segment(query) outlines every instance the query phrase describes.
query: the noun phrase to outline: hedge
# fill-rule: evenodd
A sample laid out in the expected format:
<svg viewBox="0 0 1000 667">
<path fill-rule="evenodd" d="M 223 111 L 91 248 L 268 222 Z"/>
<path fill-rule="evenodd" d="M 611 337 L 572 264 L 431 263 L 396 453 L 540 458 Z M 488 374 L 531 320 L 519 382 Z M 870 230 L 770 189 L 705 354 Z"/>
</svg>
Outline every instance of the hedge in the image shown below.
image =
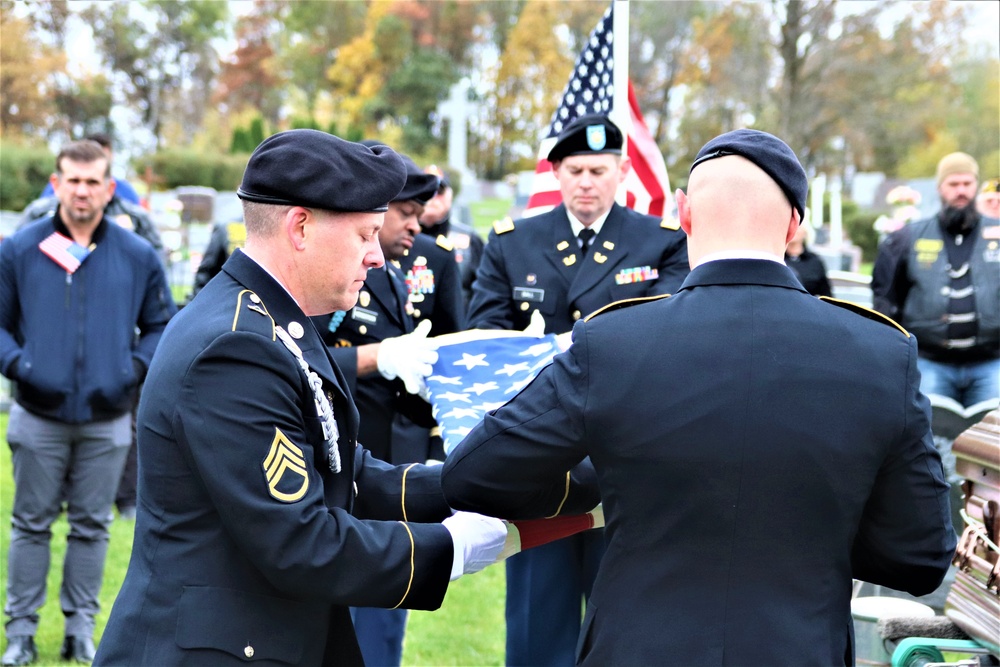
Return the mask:
<svg viewBox="0 0 1000 667">
<path fill-rule="evenodd" d="M 183 186 L 203 186 L 226 191 L 236 190 L 240 184 L 249 155 L 243 154 L 207 154 L 185 149 L 169 149 L 136 160 L 136 170 L 143 174 L 147 166 L 151 167 L 156 179 L 155 189 L 171 189 Z"/>
<path fill-rule="evenodd" d="M 47 148 L 26 146 L 8 141 L 0 142 L 0 210 L 21 211 L 41 193 L 54 170 L 54 156 Z"/>
</svg>

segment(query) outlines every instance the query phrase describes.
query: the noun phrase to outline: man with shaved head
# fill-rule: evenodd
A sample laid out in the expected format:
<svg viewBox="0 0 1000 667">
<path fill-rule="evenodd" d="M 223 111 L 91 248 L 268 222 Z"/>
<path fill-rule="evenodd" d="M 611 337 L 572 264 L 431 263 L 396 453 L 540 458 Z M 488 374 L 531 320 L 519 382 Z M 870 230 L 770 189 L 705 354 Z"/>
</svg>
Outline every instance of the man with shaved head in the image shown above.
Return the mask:
<svg viewBox="0 0 1000 667">
<path fill-rule="evenodd" d="M 585 665 L 853 665 L 854 655 L 850 605 L 853 577 L 918 595 L 933 591 L 943 578 L 956 544 L 949 517 L 948 490 L 929 427 L 929 403 L 919 390 L 915 339 L 887 317 L 848 303 L 809 295 L 783 261 L 783 250 L 802 219 L 807 192 L 806 176 L 793 151 L 776 136 L 740 129 L 711 140 L 692 165 L 688 191 L 676 193 L 680 223 L 687 236 L 691 272 L 676 294 L 613 304 L 574 326 L 573 344 L 514 399 L 485 418 L 450 455 L 443 468 L 442 487 L 451 507 L 511 518 L 535 518 L 545 511 L 542 500 L 566 483 L 566 471 L 589 455 L 597 472 L 606 519 L 607 550 L 597 575 L 578 646 L 577 663 Z"/>
</svg>

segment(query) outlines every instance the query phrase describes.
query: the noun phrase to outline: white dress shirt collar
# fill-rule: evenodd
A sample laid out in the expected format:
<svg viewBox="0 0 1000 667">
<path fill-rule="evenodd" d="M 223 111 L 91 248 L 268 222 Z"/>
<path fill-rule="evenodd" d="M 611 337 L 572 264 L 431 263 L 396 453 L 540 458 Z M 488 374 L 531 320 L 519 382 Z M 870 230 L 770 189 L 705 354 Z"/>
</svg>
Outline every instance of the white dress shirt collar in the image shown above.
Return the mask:
<svg viewBox="0 0 1000 667">
<path fill-rule="evenodd" d="M 774 261 L 785 266 L 784 258 L 768 252 L 748 249 L 736 249 L 713 253 L 703 256 L 696 265 L 696 267 L 711 261 L 734 259 L 754 259 Z"/>
<path fill-rule="evenodd" d="M 585 225 L 581 222 L 567 209 L 566 212 L 574 237 L 578 237 L 580 232 L 584 229 Z M 599 234 L 610 212 L 611 208 L 599 217 L 595 222 L 591 224 L 589 228 L 595 232 L 595 236 Z"/>
</svg>

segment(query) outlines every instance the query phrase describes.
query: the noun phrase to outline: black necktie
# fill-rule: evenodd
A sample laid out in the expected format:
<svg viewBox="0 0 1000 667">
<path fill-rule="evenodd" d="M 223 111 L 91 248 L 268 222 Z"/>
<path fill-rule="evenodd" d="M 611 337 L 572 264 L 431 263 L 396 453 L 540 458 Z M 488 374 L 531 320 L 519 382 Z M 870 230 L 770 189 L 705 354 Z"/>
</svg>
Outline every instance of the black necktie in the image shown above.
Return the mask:
<svg viewBox="0 0 1000 667">
<path fill-rule="evenodd" d="M 596 233 L 593 229 L 585 228 L 579 232 L 578 237 L 580 244 L 580 252 L 581 258 L 585 257 L 589 248 L 590 243 L 596 235 Z"/>
<path fill-rule="evenodd" d="M 390 283 L 397 307 L 399 316 L 404 324 L 404 329 L 408 332 L 412 330 L 413 324 L 412 319 L 408 314 L 405 307 L 409 297 L 408 290 L 401 270 L 389 263 L 385 263 L 385 269 Z"/>
</svg>

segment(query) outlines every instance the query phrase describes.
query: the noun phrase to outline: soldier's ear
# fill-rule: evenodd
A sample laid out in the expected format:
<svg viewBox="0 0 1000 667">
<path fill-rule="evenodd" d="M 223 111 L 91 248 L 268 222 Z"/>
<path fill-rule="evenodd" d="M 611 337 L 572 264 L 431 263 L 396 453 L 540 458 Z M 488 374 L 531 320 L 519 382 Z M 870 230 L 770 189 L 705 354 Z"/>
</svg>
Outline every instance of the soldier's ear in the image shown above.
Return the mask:
<svg viewBox="0 0 1000 667">
<path fill-rule="evenodd" d="M 623 183 L 625 179 L 632 166 L 631 159 L 626 155 L 620 156 L 619 165 L 619 181 Z"/>
<path fill-rule="evenodd" d="M 679 222 L 682 229 L 687 235 L 691 235 L 691 217 L 689 200 L 683 190 L 679 188 L 675 192 L 675 198 Z"/>
<path fill-rule="evenodd" d="M 281 232 L 285 234 L 292 246 L 297 250 L 301 251 L 305 249 L 306 240 L 310 231 L 309 227 L 316 223 L 314 212 L 306 208 L 298 206 L 293 206 L 286 213 L 281 222 Z"/>
<path fill-rule="evenodd" d="M 792 206 L 792 214 L 790 218 L 786 235 L 786 239 L 785 244 L 788 245 L 797 232 L 801 223 L 798 211 Z"/>
</svg>

